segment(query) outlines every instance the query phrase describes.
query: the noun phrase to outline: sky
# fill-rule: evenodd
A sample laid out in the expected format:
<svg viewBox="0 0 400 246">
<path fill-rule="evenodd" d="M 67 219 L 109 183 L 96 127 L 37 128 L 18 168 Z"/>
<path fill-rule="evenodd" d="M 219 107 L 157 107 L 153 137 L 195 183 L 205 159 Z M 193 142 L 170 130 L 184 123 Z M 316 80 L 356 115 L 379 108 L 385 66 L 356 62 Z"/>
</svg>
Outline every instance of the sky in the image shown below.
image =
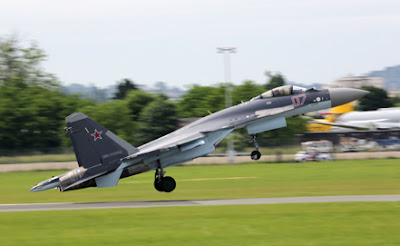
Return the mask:
<svg viewBox="0 0 400 246">
<path fill-rule="evenodd" d="M 237 48 L 237 53 L 230 55 L 232 83 L 238 84 L 245 80 L 252 80 L 262 84 L 267 81 L 264 71 L 281 72 L 287 80 L 305 84 L 330 82 L 348 74 L 358 75 L 400 64 L 400 1 L 394 0 L 246 0 L 203 0 L 199 1 L 175 0 L 111 0 L 56 0 L 0 0 L 0 37 L 16 34 L 24 41 L 35 40 L 49 57 L 43 65 L 46 71 L 55 74 L 64 85 L 75 83 L 105 87 L 128 77 L 137 83 L 150 85 L 161 80 L 169 85 L 184 88 L 192 84 L 211 85 L 224 81 L 224 64 L 223 55 L 216 52 L 216 47 L 231 46 Z"/>
</svg>

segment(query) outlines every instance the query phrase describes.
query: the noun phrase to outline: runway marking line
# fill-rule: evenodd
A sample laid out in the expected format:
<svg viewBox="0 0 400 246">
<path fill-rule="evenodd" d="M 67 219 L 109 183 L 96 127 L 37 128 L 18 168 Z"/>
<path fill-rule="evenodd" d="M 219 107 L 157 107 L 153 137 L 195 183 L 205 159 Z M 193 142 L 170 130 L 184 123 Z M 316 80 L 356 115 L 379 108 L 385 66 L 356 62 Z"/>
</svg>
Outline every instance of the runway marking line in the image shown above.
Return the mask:
<svg viewBox="0 0 400 246">
<path fill-rule="evenodd" d="M 261 177 L 225 177 L 223 178 L 205 178 L 189 179 L 177 180 L 177 182 L 182 182 L 199 181 L 203 181 L 220 180 L 232 180 L 249 179 L 256 179 Z M 154 181 L 123 181 L 119 183 L 149 183 Z"/>
<path fill-rule="evenodd" d="M 319 203 L 342 202 L 400 202 L 400 195 L 358 195 L 353 196 L 337 196 L 303 197 L 286 197 L 264 198 L 225 199 L 203 200 L 168 200 L 146 201 L 131 201 L 109 202 L 70 203 L 52 203 L 42 204 L 38 203 L 32 204 L 2 204 L 0 207 L 0 212 L 40 211 L 59 210 L 71 210 L 94 209 L 134 208 L 157 207 L 199 206 L 244 205 L 269 204 L 282 204 L 305 203 Z"/>
</svg>

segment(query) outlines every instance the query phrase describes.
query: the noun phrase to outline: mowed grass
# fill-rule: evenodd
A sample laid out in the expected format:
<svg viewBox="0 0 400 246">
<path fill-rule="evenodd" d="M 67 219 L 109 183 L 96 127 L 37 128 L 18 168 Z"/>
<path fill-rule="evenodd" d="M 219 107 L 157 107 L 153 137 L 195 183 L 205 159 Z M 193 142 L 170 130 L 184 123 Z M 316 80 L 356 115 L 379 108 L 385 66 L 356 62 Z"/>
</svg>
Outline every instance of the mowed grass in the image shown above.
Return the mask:
<svg viewBox="0 0 400 246">
<path fill-rule="evenodd" d="M 400 245 L 400 202 L 360 203 L 342 203 L 252 205 L 180 207 L 143 208 L 55 211 L 19 212 L 0 213 L 0 245 L 107 245 L 278 245 Z M 154 190 L 153 185 L 154 172 L 146 173 L 121 180 L 117 187 L 100 189 L 92 188 L 62 193 L 55 190 L 32 193 L 27 191 L 36 183 L 63 172 L 57 171 L 9 173 L 0 173 L 0 203 L 50 202 L 89 202 L 104 201 L 214 199 L 233 198 L 344 195 L 400 194 L 400 161 L 395 159 L 379 160 L 344 161 L 299 164 L 250 164 L 215 166 L 190 166 L 167 168 L 167 174 L 174 177 L 178 183 L 177 189 L 171 193 L 160 193 Z"/>
<path fill-rule="evenodd" d="M 326 246 L 335 245 L 400 245 L 400 202 L 382 202 L 380 203 L 332 203 L 310 204 L 248 205 L 224 206 L 189 207 L 152 208 L 116 209 L 59 211 L 23 212 L 0 213 L 0 230 L 1 246 L 13 245 L 125 245 L 158 245 L 162 246 L 173 245 L 253 245 L 322 245 Z"/>
<path fill-rule="evenodd" d="M 45 155 L 40 155 L 20 156 L 1 156 L 0 159 L 0 164 L 5 164 L 24 163 L 30 163 L 51 162 L 61 162 L 76 161 L 75 155 L 73 154 L 49 154 Z"/>
<path fill-rule="evenodd" d="M 150 172 L 137 175 L 121 180 L 117 187 L 105 188 L 91 188 L 61 193 L 56 190 L 51 190 L 40 192 L 28 192 L 31 187 L 41 181 L 63 172 L 59 171 L 25 172 L 0 173 L 0 203 L 6 204 L 15 203 L 81 202 L 120 201 L 145 200 L 178 200 L 201 199 L 249 198 L 258 197 L 283 197 L 306 196 L 400 194 L 400 160 L 394 159 L 384 160 L 357 160 L 298 164 L 250 164 L 207 166 L 191 166 L 173 167 L 166 169 L 168 175 L 174 177 L 177 181 L 177 189 L 170 193 L 160 193 L 153 188 L 154 173 Z"/>
</svg>

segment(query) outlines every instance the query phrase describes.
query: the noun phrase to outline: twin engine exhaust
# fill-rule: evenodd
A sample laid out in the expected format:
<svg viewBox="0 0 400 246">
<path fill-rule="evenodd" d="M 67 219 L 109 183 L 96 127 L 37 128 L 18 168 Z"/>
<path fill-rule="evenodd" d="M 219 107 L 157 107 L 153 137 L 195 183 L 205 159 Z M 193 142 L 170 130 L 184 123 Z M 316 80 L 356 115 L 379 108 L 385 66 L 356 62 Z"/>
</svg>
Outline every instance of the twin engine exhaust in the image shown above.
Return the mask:
<svg viewBox="0 0 400 246">
<path fill-rule="evenodd" d="M 84 174 L 84 173 L 88 170 L 82 167 L 78 168 L 74 169 L 66 173 L 49 179 L 39 183 L 30 190 L 32 192 L 42 191 L 54 188 L 58 188 L 61 192 L 66 191 L 66 189 L 69 186 L 74 183 L 80 180 Z M 93 186 L 93 184 L 85 183 L 78 185 L 80 188 L 84 186 Z M 71 188 L 71 189 L 75 189 L 75 187 Z"/>
</svg>

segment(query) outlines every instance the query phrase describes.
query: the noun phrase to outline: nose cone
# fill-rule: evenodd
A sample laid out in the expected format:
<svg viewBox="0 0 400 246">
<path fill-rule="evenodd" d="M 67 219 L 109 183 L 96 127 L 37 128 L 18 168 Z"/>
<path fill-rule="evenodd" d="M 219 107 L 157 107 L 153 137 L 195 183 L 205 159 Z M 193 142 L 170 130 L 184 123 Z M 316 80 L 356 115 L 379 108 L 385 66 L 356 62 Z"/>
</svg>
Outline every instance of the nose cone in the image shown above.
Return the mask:
<svg viewBox="0 0 400 246">
<path fill-rule="evenodd" d="M 358 99 L 370 93 L 367 91 L 358 89 L 348 88 L 332 88 L 328 90 L 331 98 L 331 107 L 334 107 L 345 104 Z"/>
<path fill-rule="evenodd" d="M 39 189 L 41 188 L 37 185 L 36 185 L 30 189 L 30 192 L 35 192 L 42 191 L 42 189 Z"/>
</svg>

